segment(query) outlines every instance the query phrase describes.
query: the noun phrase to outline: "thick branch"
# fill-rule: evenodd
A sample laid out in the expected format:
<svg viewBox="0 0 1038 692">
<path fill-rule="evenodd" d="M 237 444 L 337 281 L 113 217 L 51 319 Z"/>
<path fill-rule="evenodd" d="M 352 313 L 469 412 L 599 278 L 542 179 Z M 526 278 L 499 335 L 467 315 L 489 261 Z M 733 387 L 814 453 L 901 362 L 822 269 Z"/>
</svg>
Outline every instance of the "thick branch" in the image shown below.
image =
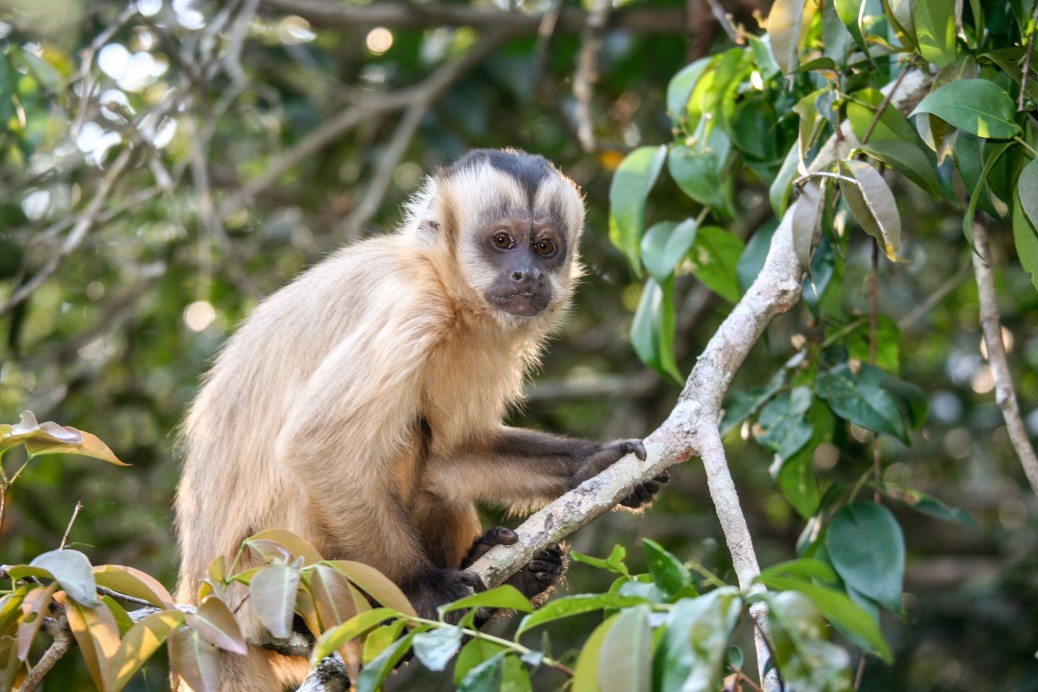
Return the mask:
<svg viewBox="0 0 1038 692">
<path fill-rule="evenodd" d="M 1028 437 L 1020 412 L 1002 339 L 1002 332 L 991 265 L 992 259 L 986 226 L 982 223 L 975 223 L 974 228 L 975 251 L 972 255 L 979 296 L 981 325 L 989 363 L 994 377 L 996 402 L 1003 413 L 1010 439 L 1033 491 L 1038 495 L 1038 459 Z"/>
</svg>

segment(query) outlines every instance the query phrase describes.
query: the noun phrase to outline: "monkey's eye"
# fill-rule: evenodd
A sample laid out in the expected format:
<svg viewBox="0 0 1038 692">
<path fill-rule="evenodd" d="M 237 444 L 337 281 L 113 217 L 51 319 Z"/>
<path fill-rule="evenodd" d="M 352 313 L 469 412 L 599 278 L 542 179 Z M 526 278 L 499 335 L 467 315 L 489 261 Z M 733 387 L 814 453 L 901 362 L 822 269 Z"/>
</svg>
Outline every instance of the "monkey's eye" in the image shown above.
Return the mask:
<svg viewBox="0 0 1038 692">
<path fill-rule="evenodd" d="M 543 257 L 551 257 L 555 255 L 557 251 L 557 248 L 555 244 L 551 239 L 543 238 L 533 242 L 533 250 L 539 255 Z"/>
<path fill-rule="evenodd" d="M 516 244 L 512 236 L 505 232 L 500 231 L 491 236 L 491 245 L 498 250 L 507 250 L 516 247 Z"/>
</svg>

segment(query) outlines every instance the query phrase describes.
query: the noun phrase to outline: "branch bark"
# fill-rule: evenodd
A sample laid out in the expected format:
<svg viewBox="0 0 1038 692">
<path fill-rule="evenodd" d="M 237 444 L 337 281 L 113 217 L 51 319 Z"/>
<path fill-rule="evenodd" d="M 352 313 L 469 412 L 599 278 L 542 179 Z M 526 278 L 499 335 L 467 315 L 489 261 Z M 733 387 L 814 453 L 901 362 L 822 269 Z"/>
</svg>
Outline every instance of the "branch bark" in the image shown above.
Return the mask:
<svg viewBox="0 0 1038 692">
<path fill-rule="evenodd" d="M 1032 490 L 1038 495 L 1038 459 L 1028 437 L 1020 412 L 1002 338 L 1002 329 L 997 305 L 992 268 L 992 256 L 986 226 L 982 223 L 974 223 L 975 252 L 971 254 L 978 288 L 982 332 L 987 351 L 987 358 L 995 380 L 995 398 L 1005 420 L 1011 443 L 1020 461 Z"/>
</svg>

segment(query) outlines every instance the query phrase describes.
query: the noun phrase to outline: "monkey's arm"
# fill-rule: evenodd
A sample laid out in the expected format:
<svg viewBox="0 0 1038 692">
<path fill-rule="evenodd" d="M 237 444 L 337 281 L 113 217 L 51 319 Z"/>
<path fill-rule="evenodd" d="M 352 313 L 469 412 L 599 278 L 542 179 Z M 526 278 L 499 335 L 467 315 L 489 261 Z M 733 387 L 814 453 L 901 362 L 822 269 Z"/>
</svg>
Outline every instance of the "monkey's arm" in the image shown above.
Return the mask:
<svg viewBox="0 0 1038 692">
<path fill-rule="evenodd" d="M 632 453 L 645 460 L 645 450 L 640 440 L 617 440 L 605 443 L 559 436 L 532 430 L 502 426 L 488 442 L 464 450 L 448 459 L 435 459 L 428 470 L 431 488 L 438 494 L 461 501 L 476 501 L 509 506 L 535 505 L 555 498 L 597 474 L 627 454 Z M 637 486 L 621 504 L 634 508 L 648 502 L 666 479 L 662 477 Z"/>
</svg>

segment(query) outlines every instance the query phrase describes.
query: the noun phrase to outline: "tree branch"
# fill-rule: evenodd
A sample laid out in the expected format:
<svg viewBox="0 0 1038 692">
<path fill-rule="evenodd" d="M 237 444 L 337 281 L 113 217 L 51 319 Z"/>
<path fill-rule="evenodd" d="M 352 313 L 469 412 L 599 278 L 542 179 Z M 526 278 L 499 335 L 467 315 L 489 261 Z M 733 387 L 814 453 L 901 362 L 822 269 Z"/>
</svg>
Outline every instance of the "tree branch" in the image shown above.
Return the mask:
<svg viewBox="0 0 1038 692">
<path fill-rule="evenodd" d="M 1002 332 L 991 265 L 992 259 L 986 225 L 977 221 L 974 225 L 975 251 L 972 255 L 979 296 L 981 325 L 989 363 L 995 380 L 995 399 L 1003 414 L 1011 442 L 1033 491 L 1038 495 L 1038 459 L 1028 437 L 1020 412 L 1002 339 Z"/>
</svg>

